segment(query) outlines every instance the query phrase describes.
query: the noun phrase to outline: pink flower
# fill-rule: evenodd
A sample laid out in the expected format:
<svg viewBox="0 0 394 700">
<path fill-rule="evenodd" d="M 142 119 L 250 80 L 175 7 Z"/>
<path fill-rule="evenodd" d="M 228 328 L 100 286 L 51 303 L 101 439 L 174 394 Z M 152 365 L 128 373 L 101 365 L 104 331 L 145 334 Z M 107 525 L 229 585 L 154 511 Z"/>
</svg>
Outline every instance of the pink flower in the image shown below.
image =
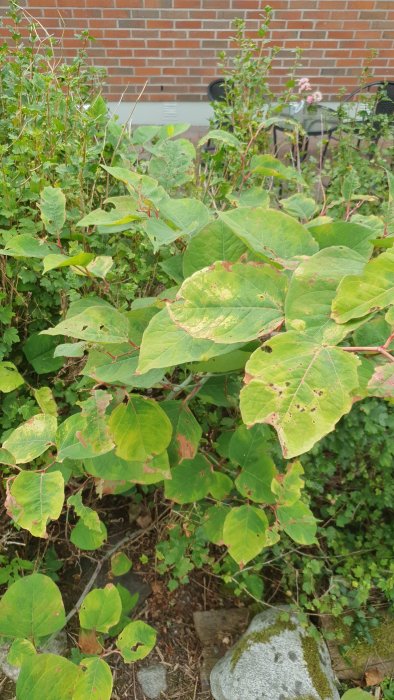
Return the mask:
<svg viewBox="0 0 394 700">
<path fill-rule="evenodd" d="M 307 103 L 310 104 L 314 103 L 315 99 L 314 100 L 314 95 L 312 94 L 313 95 L 308 95 L 306 98 Z"/>
<path fill-rule="evenodd" d="M 304 91 L 311 91 L 312 89 L 309 79 L 310 78 L 300 78 L 297 83 L 298 85 L 298 89 L 299 93 L 300 93 Z"/>
<path fill-rule="evenodd" d="M 313 96 L 314 100 L 314 102 L 321 102 L 323 98 L 323 96 L 321 92 L 319 91 L 315 91 L 312 96 Z"/>
</svg>

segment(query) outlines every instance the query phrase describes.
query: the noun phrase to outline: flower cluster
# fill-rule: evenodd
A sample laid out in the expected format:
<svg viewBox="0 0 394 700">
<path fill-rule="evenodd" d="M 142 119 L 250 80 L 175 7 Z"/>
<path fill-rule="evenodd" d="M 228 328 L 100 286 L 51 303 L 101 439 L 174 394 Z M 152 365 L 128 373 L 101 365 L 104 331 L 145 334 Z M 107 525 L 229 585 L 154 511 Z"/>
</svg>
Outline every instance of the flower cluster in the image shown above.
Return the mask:
<svg viewBox="0 0 394 700">
<path fill-rule="evenodd" d="M 304 92 L 312 92 L 312 87 L 310 83 L 309 78 L 300 78 L 298 81 L 298 91 L 300 95 Z M 306 96 L 306 102 L 309 104 L 317 103 L 321 101 L 323 97 L 321 91 L 314 91 L 313 93 Z"/>
</svg>

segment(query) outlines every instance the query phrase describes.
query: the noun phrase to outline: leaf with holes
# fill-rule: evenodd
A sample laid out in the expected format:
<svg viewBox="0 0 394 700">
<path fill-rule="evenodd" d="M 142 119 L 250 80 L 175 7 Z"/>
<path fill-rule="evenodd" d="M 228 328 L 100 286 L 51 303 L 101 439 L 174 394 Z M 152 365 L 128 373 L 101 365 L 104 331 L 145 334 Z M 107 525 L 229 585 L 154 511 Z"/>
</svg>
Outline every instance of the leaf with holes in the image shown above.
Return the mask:
<svg viewBox="0 0 394 700">
<path fill-rule="evenodd" d="M 80 665 L 83 672 L 78 678 L 72 698 L 72 700 L 110 700 L 112 695 L 113 681 L 111 669 L 103 659 L 97 658 L 84 658 Z"/>
<path fill-rule="evenodd" d="M 124 315 L 112 307 L 104 306 L 90 306 L 80 313 L 69 318 L 61 322 L 52 328 L 41 332 L 41 334 L 55 336 L 62 335 L 95 343 L 120 343 L 128 341 L 128 324 Z"/>
<path fill-rule="evenodd" d="M 145 658 L 152 650 L 156 643 L 156 631 L 149 625 L 141 621 L 133 621 L 126 626 L 117 639 L 117 646 L 121 653 L 123 658 L 126 663 L 134 662 Z"/>
<path fill-rule="evenodd" d="M 266 544 L 266 532 L 268 528 L 268 521 L 264 511 L 256 507 L 248 505 L 244 505 L 237 508 L 232 508 L 227 515 L 223 527 L 223 540 L 229 551 L 230 556 L 238 563 L 241 568 L 260 553 Z"/>
<path fill-rule="evenodd" d="M 64 480 L 62 475 L 58 470 L 50 473 L 21 471 L 12 483 L 10 487 L 6 502 L 7 513 L 17 525 L 27 530 L 36 537 L 47 537 L 46 527 L 49 520 L 57 520 L 61 513 L 64 501 Z"/>
<path fill-rule="evenodd" d="M 167 415 L 171 422 L 173 430 L 171 441 L 168 447 L 168 453 L 171 465 L 174 466 L 186 459 L 192 459 L 195 457 L 202 434 L 202 429 L 187 405 L 180 401 L 170 400 L 161 403 L 161 406 Z"/>
<path fill-rule="evenodd" d="M 338 286 L 345 276 L 362 272 L 365 262 L 359 254 L 342 246 L 336 246 L 322 250 L 300 264 L 294 272 L 290 282 L 285 304 L 285 310 L 286 326 L 288 330 L 306 331 L 318 341 L 338 344 L 353 328 L 355 324 L 339 326 L 331 317 L 331 305 L 336 293 Z"/>
<path fill-rule="evenodd" d="M 30 640 L 37 644 L 42 639 L 61 630 L 65 625 L 65 613 L 62 598 L 58 588 L 51 578 L 39 573 L 35 573 L 18 580 L 10 586 L 3 596 L 0 602 L 0 636 L 15 639 L 21 638 Z"/>
<path fill-rule="evenodd" d="M 17 464 L 30 462 L 45 452 L 55 441 L 57 425 L 57 420 L 55 416 L 47 414 L 37 414 L 16 428 L 3 443 L 3 447 L 14 455 Z"/>
<path fill-rule="evenodd" d="M 378 311 L 393 303 L 394 295 L 394 250 L 389 250 L 368 262 L 361 274 L 345 277 L 339 286 L 332 304 L 332 316 L 337 323 L 343 324 L 354 318 L 361 318 L 370 313 Z"/>
<path fill-rule="evenodd" d="M 283 309 L 286 281 L 279 271 L 273 269 L 268 266 L 251 263 L 237 263 L 217 262 L 210 267 L 195 273 L 182 284 L 177 296 L 177 303 L 168 305 L 169 313 L 174 322 L 191 335 L 198 338 L 210 339 L 220 343 L 237 343 L 252 340 L 277 328 L 283 320 Z"/>
<path fill-rule="evenodd" d="M 129 398 L 128 403 L 117 406 L 110 416 L 108 424 L 116 447 L 115 454 L 125 460 L 134 461 L 145 461 L 163 452 L 169 445 L 172 433 L 172 428 L 170 420 L 157 402 L 152 399 L 145 398 L 133 393 Z"/>
<path fill-rule="evenodd" d="M 88 630 L 92 629 L 98 632 L 106 633 L 119 621 L 122 610 L 122 606 L 120 597 L 116 587 L 112 584 L 107 584 L 105 588 L 92 590 L 85 597 L 79 611 L 79 619 L 81 627 Z"/>
<path fill-rule="evenodd" d="M 265 343 L 262 350 L 255 351 L 246 365 L 246 385 L 241 392 L 240 403 L 243 420 L 249 426 L 259 423 L 268 423 L 276 429 L 282 448 L 283 456 L 288 459 L 307 451 L 321 438 L 334 429 L 335 425 L 344 414 L 350 411 L 352 404 L 352 393 L 358 385 L 358 377 L 357 368 L 360 363 L 357 357 L 338 348 L 321 345 L 306 335 L 290 331 L 273 338 Z"/>
</svg>

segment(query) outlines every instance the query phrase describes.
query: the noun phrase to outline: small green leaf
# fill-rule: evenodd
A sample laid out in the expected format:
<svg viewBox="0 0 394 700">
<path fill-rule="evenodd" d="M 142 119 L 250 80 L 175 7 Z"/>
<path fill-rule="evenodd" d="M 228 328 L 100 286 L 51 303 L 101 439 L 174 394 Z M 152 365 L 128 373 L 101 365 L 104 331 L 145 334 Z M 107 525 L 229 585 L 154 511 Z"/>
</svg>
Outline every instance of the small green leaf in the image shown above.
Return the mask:
<svg viewBox="0 0 394 700">
<path fill-rule="evenodd" d="M 62 475 L 58 470 L 50 473 L 21 471 L 12 483 L 7 500 L 7 512 L 17 525 L 27 530 L 36 537 L 47 537 L 46 527 L 49 520 L 57 520 L 61 513 L 64 501 L 64 480 Z"/>
<path fill-rule="evenodd" d="M 303 545 L 310 545 L 316 543 L 317 522 L 308 506 L 300 501 L 298 501 L 289 506 L 278 506 L 276 512 L 280 524 L 288 536 L 296 542 Z"/>
<path fill-rule="evenodd" d="M 98 632 L 107 633 L 111 627 L 117 624 L 120 618 L 122 610 L 122 606 L 120 597 L 116 587 L 112 584 L 108 584 L 102 589 L 95 589 L 88 593 L 81 606 L 79 612 L 79 617 L 81 628 L 88 630 L 92 629 Z"/>
<path fill-rule="evenodd" d="M 171 400 L 160 403 L 163 410 L 164 410 L 171 422 L 173 431 L 171 441 L 168 447 L 168 452 L 170 460 L 171 466 L 174 466 L 186 459 L 192 459 L 195 457 L 202 434 L 202 429 L 187 405 L 180 401 Z"/>
<path fill-rule="evenodd" d="M 13 666 L 17 667 L 21 667 L 26 656 L 33 656 L 37 653 L 35 648 L 31 641 L 24 639 L 19 638 L 14 640 L 11 646 L 7 656 L 7 662 Z"/>
<path fill-rule="evenodd" d="M 72 530 L 70 537 L 70 542 L 83 551 L 93 551 L 101 547 L 107 538 L 107 531 L 105 525 L 100 520 L 100 532 L 97 532 L 87 527 L 84 523 L 82 519 L 80 519 Z"/>
<path fill-rule="evenodd" d="M 27 639 L 37 644 L 42 639 L 61 630 L 65 624 L 65 613 L 62 598 L 59 590 L 55 583 L 49 577 L 42 574 L 35 573 L 18 580 L 10 586 L 3 596 L 0 602 L 0 635 L 7 638 L 18 639 Z"/>
<path fill-rule="evenodd" d="M 110 416 L 108 424 L 116 446 L 116 454 L 123 459 L 131 461 L 144 461 L 163 452 L 168 446 L 171 440 L 172 428 L 170 420 L 157 402 L 136 394 L 131 394 L 127 404 L 121 404 L 115 408 Z"/>
<path fill-rule="evenodd" d="M 175 467 L 171 470 L 172 479 L 165 482 L 165 497 L 176 502 L 181 504 L 194 502 L 202 499 L 209 493 L 212 482 L 212 468 L 210 463 L 206 457 L 201 454 L 197 454 L 195 458 L 191 460 L 185 460 L 179 465 Z"/>
<path fill-rule="evenodd" d="M 341 700 L 371 700 L 371 696 L 370 693 L 364 691 L 358 688 L 357 688 L 346 691 L 345 693 L 342 697 L 341 695 Z"/>
<path fill-rule="evenodd" d="M 301 478 L 304 473 L 304 469 L 299 461 L 296 461 L 287 465 L 287 469 L 285 474 L 281 474 L 276 476 L 271 485 L 272 492 L 276 495 L 279 504 L 285 506 L 290 506 L 299 501 L 304 484 L 303 478 Z"/>
<path fill-rule="evenodd" d="M 229 512 L 229 507 L 224 505 L 216 505 L 207 509 L 203 516 L 202 529 L 204 536 L 211 542 L 220 546 L 224 544 L 223 539 L 223 529 L 225 520 Z"/>
<path fill-rule="evenodd" d="M 272 480 L 277 473 L 274 463 L 269 454 L 270 438 L 270 432 L 267 426 L 257 425 L 248 430 L 245 425 L 238 427 L 231 439 L 229 446 L 229 457 L 231 461 L 243 468 L 235 482 L 236 487 L 242 495 L 256 502 L 267 503 L 274 503 L 275 499 L 271 489 Z"/>
<path fill-rule="evenodd" d="M 127 573 L 132 567 L 132 562 L 127 555 L 123 552 L 118 552 L 111 557 L 111 572 L 113 576 L 121 576 Z"/>
<path fill-rule="evenodd" d="M 244 505 L 237 508 L 232 508 L 226 517 L 223 528 L 223 538 L 224 542 L 228 548 L 230 556 L 242 567 L 260 553 L 266 544 L 266 531 L 268 528 L 268 521 L 264 511 L 256 507 L 248 505 Z"/>
<path fill-rule="evenodd" d="M 155 645 L 156 641 L 156 631 L 149 625 L 141 621 L 133 621 L 126 626 L 117 639 L 117 645 L 125 662 L 128 663 L 140 660 L 146 657 L 151 651 Z"/>
<path fill-rule="evenodd" d="M 33 390 L 34 397 L 37 402 L 43 413 L 48 415 L 57 416 L 57 406 L 52 393 L 51 389 L 48 387 L 41 387 Z"/>
<path fill-rule="evenodd" d="M 85 658 L 80 665 L 83 671 L 77 682 L 74 692 L 72 696 L 72 700 L 110 700 L 112 695 L 113 681 L 111 669 L 103 659 L 97 658 Z"/>
<path fill-rule="evenodd" d="M 241 150 L 243 145 L 240 140 L 228 131 L 223 130 L 219 129 L 209 130 L 199 141 L 198 144 L 198 149 L 205 145 L 209 140 L 216 141 L 221 144 L 237 150 Z"/>
<path fill-rule="evenodd" d="M 64 194 L 61 189 L 48 186 L 41 191 L 39 206 L 41 213 L 41 218 L 47 232 L 58 237 L 65 223 L 66 217 L 66 199 Z"/>
<path fill-rule="evenodd" d="M 2 361 L 4 362 L 0 362 L 0 392 L 8 393 L 14 390 L 23 384 L 24 384 L 24 380 L 22 376 L 18 371 L 15 365 L 11 362 Z"/>
<path fill-rule="evenodd" d="M 307 221 L 313 217 L 317 209 L 317 204 L 313 199 L 302 194 L 297 193 L 285 199 L 281 199 L 280 203 L 287 213 L 303 221 Z M 313 236 L 313 230 L 310 229 L 312 233 Z"/>
<path fill-rule="evenodd" d="M 55 416 L 46 414 L 37 414 L 14 430 L 3 443 L 3 447 L 14 455 L 17 464 L 30 462 L 45 452 L 55 441 L 57 425 L 57 421 Z"/>
<path fill-rule="evenodd" d="M 81 342 L 60 344 L 56 346 L 53 355 L 54 358 L 61 357 L 83 357 L 86 345 L 82 340 Z"/>
<path fill-rule="evenodd" d="M 271 177 L 285 180 L 298 182 L 301 184 L 305 184 L 305 183 L 301 175 L 295 167 L 284 165 L 282 161 L 269 154 L 253 155 L 250 166 L 251 172 L 264 177 Z"/>
<path fill-rule="evenodd" d="M 81 519 L 85 527 L 97 533 L 101 534 L 101 522 L 99 518 L 98 513 L 89 507 L 84 505 L 82 501 L 82 492 L 79 491 L 67 499 L 67 505 L 73 507 L 77 516 Z"/>
<path fill-rule="evenodd" d="M 37 333 L 30 336 L 23 346 L 23 352 L 27 360 L 32 366 L 37 374 L 45 374 L 54 372 L 61 368 L 63 364 L 63 359 L 54 357 L 54 353 L 56 346 L 56 340 L 52 338 L 43 336 Z"/>
</svg>

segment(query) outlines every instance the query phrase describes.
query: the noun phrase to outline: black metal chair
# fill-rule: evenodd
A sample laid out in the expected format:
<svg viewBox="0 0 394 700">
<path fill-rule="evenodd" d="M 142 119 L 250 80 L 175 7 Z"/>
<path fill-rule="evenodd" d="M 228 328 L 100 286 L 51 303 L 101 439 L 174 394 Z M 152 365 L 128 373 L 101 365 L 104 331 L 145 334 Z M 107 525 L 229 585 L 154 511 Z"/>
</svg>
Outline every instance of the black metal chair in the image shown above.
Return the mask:
<svg viewBox="0 0 394 700">
<path fill-rule="evenodd" d="M 226 97 L 225 88 L 225 78 L 219 78 L 211 82 L 208 87 L 208 94 L 210 101 L 225 101 Z"/>
<path fill-rule="evenodd" d="M 373 102 L 372 110 L 365 110 L 364 108 L 360 114 L 356 114 L 354 119 L 349 122 L 353 130 L 358 133 L 357 149 L 362 141 L 361 127 L 364 125 L 370 125 L 376 131 L 373 140 L 376 144 L 381 137 L 383 128 L 383 121 L 382 117 L 392 118 L 394 123 L 394 81 L 375 81 L 359 87 L 347 96 L 341 103 L 341 107 L 351 102 L 364 94 L 370 97 L 375 93 L 375 98 Z"/>
</svg>

